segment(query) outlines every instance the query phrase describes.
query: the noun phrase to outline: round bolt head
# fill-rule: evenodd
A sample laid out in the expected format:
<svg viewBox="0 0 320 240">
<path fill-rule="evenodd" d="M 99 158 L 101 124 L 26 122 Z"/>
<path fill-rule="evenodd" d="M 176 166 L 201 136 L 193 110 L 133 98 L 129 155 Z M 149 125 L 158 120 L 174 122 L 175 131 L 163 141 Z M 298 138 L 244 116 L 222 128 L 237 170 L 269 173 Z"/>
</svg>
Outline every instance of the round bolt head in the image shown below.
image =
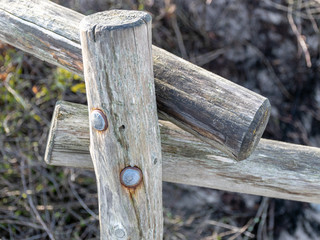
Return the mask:
<svg viewBox="0 0 320 240">
<path fill-rule="evenodd" d="M 98 109 L 94 109 L 91 113 L 91 123 L 92 127 L 99 131 L 103 131 L 107 129 L 108 125 L 106 116 L 105 115 L 102 111 Z"/>
<path fill-rule="evenodd" d="M 140 169 L 136 167 L 126 167 L 121 171 L 120 178 L 121 183 L 125 186 L 129 188 L 133 188 L 140 184 L 140 183 L 142 180 L 142 173 Z"/>
</svg>

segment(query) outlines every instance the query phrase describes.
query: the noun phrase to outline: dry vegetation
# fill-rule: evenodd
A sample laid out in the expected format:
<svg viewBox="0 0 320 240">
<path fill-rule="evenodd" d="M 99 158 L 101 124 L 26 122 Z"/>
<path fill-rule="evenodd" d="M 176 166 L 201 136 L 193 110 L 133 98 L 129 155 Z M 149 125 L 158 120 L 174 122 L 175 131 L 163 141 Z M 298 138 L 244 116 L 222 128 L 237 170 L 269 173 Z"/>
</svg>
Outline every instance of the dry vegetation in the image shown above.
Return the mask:
<svg viewBox="0 0 320 240">
<path fill-rule="evenodd" d="M 320 147 L 320 116 L 319 48 L 320 0 L 296 0 L 282 1 L 272 0 L 254 1 L 218 0 L 135 1 L 109 1 L 96 0 L 94 5 L 90 6 L 89 1 L 60 1 L 78 10 L 86 13 L 113 8 L 139 9 L 150 11 L 153 16 L 153 43 L 201 66 L 268 97 L 273 107 L 270 121 L 264 137 L 290 142 Z M 83 83 L 79 77 L 61 69 L 49 65 L 7 45 L 1 44 L 0 49 L 0 231 L 0 239 L 98 239 L 97 200 L 95 180 L 93 172 L 84 170 L 47 166 L 43 161 L 44 150 L 54 104 L 59 99 L 81 103 L 86 103 Z M 320 234 L 320 210 L 316 205 L 266 198 L 173 184 L 164 184 L 165 239 L 317 239 Z"/>
</svg>

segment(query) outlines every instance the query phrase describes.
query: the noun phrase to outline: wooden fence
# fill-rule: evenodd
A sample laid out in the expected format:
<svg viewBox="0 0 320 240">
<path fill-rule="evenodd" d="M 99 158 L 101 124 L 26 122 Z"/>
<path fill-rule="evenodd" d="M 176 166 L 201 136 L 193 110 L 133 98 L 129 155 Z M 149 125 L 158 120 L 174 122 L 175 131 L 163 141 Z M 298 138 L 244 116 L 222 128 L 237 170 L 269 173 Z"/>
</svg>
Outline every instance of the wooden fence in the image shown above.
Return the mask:
<svg viewBox="0 0 320 240">
<path fill-rule="evenodd" d="M 167 119 L 206 142 L 225 152 L 234 158 L 241 160 L 249 156 L 260 139 L 269 118 L 270 106 L 268 99 L 212 73 L 171 54 L 165 50 L 152 46 L 153 64 L 158 113 L 161 118 Z M 8 0 L 1 0 L 0 11 L 0 39 L 14 46 L 32 54 L 46 61 L 74 72 L 82 76 L 83 69 L 79 30 L 80 21 L 85 17 L 81 14 L 48 1 Z"/>
<path fill-rule="evenodd" d="M 0 39 L 42 59 L 77 73 L 85 77 L 88 106 L 64 102 L 57 103 L 52 121 L 45 158 L 47 163 L 62 166 L 94 168 L 98 186 L 101 239 L 162 239 L 162 180 L 259 195 L 319 203 L 320 182 L 319 171 L 320 149 L 261 139 L 258 143 L 267 123 L 270 112 L 270 102 L 263 97 L 151 45 L 151 18 L 146 12 L 115 10 L 91 15 L 87 17 L 48 1 L 0 0 Z M 168 121 L 158 121 L 158 115 Z"/>
</svg>

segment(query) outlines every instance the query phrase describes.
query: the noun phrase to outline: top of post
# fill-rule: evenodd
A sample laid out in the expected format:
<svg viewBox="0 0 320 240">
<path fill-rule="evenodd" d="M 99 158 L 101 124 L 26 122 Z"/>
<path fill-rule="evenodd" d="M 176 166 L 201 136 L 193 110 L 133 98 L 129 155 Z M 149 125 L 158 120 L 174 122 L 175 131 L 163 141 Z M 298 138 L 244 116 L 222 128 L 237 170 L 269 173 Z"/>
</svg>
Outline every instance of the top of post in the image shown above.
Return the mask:
<svg viewBox="0 0 320 240">
<path fill-rule="evenodd" d="M 84 17 L 80 24 L 80 31 L 90 31 L 99 32 L 102 30 L 107 30 L 111 31 L 114 30 L 118 30 L 137 27 L 151 21 L 152 17 L 146 12 L 141 11 L 125 10 L 111 10 L 109 11 L 101 12 Z"/>
</svg>

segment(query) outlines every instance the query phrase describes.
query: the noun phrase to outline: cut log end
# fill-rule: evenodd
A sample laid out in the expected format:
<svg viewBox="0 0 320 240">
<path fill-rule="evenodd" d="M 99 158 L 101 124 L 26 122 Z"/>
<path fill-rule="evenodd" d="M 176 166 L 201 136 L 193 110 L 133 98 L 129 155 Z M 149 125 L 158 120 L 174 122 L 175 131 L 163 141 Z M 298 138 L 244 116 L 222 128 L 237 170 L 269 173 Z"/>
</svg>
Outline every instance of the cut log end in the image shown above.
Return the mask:
<svg viewBox="0 0 320 240">
<path fill-rule="evenodd" d="M 137 27 L 151 21 L 152 19 L 148 13 L 140 11 L 116 10 L 109 10 L 111 11 L 101 12 L 87 16 L 83 18 L 80 24 L 80 31 L 86 31 L 99 32 L 105 30 L 111 31 Z"/>
<path fill-rule="evenodd" d="M 243 140 L 238 157 L 238 160 L 243 160 L 249 157 L 255 149 L 260 140 L 267 125 L 270 115 L 271 107 L 270 103 L 268 99 L 265 99 L 265 100 L 261 106 L 256 113 L 251 124 L 250 125 L 246 134 Z"/>
<path fill-rule="evenodd" d="M 84 118 L 82 116 L 88 116 L 88 111 L 87 107 L 79 108 L 79 104 L 73 103 L 67 103 L 63 101 L 58 101 L 55 106 L 48 137 L 45 155 L 43 160 L 48 164 L 56 164 L 60 166 L 65 166 L 66 155 L 70 149 L 72 149 L 80 154 L 81 161 L 79 158 L 71 156 L 67 157 L 68 160 L 70 160 L 70 167 L 78 167 L 79 163 L 82 168 L 88 168 L 86 161 L 90 155 L 88 157 L 89 148 L 89 144 L 90 140 L 88 136 L 89 134 L 89 122 L 88 117 Z M 72 118 L 70 114 L 70 113 L 72 113 Z"/>
<path fill-rule="evenodd" d="M 246 159 L 254 150 L 266 126 L 269 117 L 270 109 L 270 103 L 266 98 L 233 83 L 213 73 L 207 71 L 160 49 L 153 46 L 153 55 L 155 80 L 158 102 L 158 109 L 164 117 L 186 131 L 190 132 L 195 136 L 227 154 L 238 161 Z M 196 79 L 197 84 L 191 84 Z"/>
<path fill-rule="evenodd" d="M 55 106 L 54 111 L 52 118 L 50 129 L 48 137 L 44 159 L 47 164 L 51 164 L 52 154 L 53 149 L 54 147 L 54 143 L 56 130 L 58 118 L 59 113 L 60 109 L 60 101 L 58 101 Z"/>
</svg>

